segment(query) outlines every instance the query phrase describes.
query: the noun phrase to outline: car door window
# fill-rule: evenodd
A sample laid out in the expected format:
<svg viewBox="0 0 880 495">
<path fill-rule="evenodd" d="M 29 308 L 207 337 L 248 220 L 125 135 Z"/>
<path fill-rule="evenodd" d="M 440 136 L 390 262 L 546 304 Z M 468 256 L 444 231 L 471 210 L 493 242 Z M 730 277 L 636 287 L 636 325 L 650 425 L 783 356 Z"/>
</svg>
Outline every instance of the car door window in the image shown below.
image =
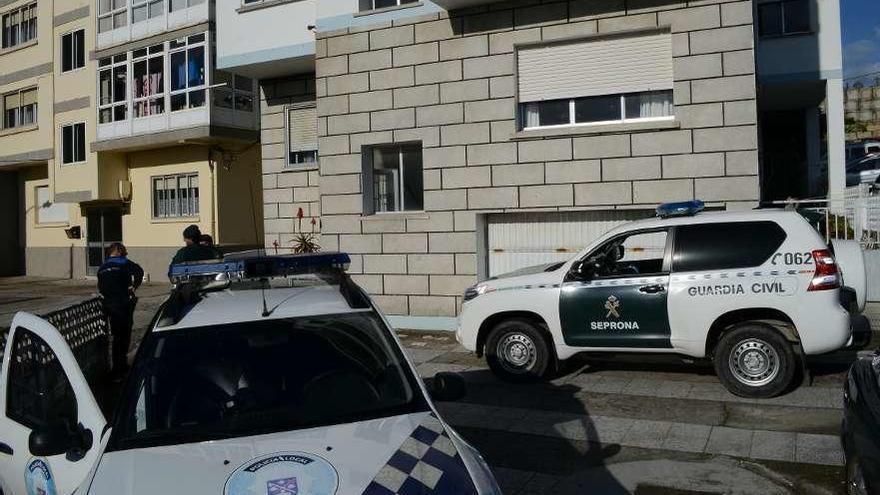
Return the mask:
<svg viewBox="0 0 880 495">
<path fill-rule="evenodd" d="M 667 231 L 652 231 L 650 232 L 640 232 L 624 236 L 617 237 L 609 241 L 595 252 L 601 255 L 597 257 L 596 272 L 596 277 L 617 277 L 637 275 L 645 275 L 662 273 L 667 241 Z"/>
<path fill-rule="evenodd" d="M 60 420 L 67 420 L 75 425 L 77 417 L 77 408 L 75 394 L 58 358 L 44 340 L 29 330 L 19 327 L 14 332 L 13 350 L 10 359 L 6 416 L 30 429 L 56 424 Z"/>
</svg>

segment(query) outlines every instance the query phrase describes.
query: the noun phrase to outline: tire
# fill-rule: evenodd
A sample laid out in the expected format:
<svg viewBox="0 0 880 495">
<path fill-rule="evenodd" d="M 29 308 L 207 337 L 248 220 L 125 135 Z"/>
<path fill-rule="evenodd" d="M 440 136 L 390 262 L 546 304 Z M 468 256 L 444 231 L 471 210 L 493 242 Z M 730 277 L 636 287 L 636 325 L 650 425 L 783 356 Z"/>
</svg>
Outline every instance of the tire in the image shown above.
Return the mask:
<svg viewBox="0 0 880 495">
<path fill-rule="evenodd" d="M 524 382 L 535 381 L 545 377 L 553 367 L 554 357 L 551 353 L 548 341 L 535 323 L 526 319 L 517 318 L 503 321 L 496 325 L 490 332 L 486 342 L 485 353 L 489 367 L 498 377 L 506 381 L 515 382 Z"/>
<path fill-rule="evenodd" d="M 746 322 L 734 326 L 724 334 L 715 349 L 714 356 L 714 366 L 720 380 L 727 390 L 738 396 L 749 398 L 765 398 L 774 397 L 786 391 L 793 384 L 798 366 L 798 361 L 791 343 L 772 327 L 754 322 Z"/>
</svg>

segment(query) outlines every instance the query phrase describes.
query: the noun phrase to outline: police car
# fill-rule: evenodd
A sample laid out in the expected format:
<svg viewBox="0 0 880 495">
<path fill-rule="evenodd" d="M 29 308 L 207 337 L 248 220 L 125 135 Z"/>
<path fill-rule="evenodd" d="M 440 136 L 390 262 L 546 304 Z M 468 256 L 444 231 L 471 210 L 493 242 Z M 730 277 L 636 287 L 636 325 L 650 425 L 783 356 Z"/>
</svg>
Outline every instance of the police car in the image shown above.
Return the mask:
<svg viewBox="0 0 880 495">
<path fill-rule="evenodd" d="M 465 393 L 461 376 L 438 373 L 429 394 L 382 314 L 341 269 L 350 261 L 345 253 L 272 257 L 245 257 L 215 262 L 174 265 L 170 271 L 177 288 L 155 318 L 138 351 L 113 418 L 106 422 L 64 338 L 48 322 L 24 312 L 15 316 L 3 365 L 0 401 L 0 482 L 6 495 L 105 494 L 317 495 L 348 494 L 500 494 L 492 474 L 480 455 L 442 420 L 431 400 L 454 400 Z M 20 385 L 22 377 L 39 374 L 46 385 L 42 394 Z"/>
<path fill-rule="evenodd" d="M 841 270 L 853 295 L 850 307 L 855 313 L 864 306 L 866 280 L 862 254 L 856 242 L 834 243 L 834 253 L 807 221 L 795 211 L 757 210 L 738 212 L 702 212 L 702 201 L 662 205 L 656 218 L 627 223 L 606 233 L 567 262 L 529 268 L 489 279 L 466 290 L 458 322 L 457 339 L 466 348 L 486 357 L 491 369 L 503 378 L 514 380 L 536 379 L 553 370 L 558 362 L 581 352 L 634 352 L 671 353 L 712 360 L 720 380 L 732 393 L 747 397 L 771 397 L 789 388 L 803 365 L 804 356 L 830 352 L 853 343 L 850 312 L 841 305 Z M 858 338 L 861 343 L 870 333 L 861 317 Z M 835 253 L 844 266 L 840 271 Z"/>
</svg>

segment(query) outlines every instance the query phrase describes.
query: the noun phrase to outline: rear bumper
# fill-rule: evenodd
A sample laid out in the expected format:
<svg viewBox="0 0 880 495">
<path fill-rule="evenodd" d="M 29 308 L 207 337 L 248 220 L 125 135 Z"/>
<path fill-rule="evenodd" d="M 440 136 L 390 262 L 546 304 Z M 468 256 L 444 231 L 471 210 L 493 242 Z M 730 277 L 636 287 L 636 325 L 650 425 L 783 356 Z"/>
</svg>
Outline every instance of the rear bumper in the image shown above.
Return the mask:
<svg viewBox="0 0 880 495">
<path fill-rule="evenodd" d="M 870 321 L 864 314 L 850 314 L 850 323 L 851 335 L 846 347 L 848 349 L 858 350 L 863 348 L 871 341 L 872 335 L 872 330 Z"/>
</svg>

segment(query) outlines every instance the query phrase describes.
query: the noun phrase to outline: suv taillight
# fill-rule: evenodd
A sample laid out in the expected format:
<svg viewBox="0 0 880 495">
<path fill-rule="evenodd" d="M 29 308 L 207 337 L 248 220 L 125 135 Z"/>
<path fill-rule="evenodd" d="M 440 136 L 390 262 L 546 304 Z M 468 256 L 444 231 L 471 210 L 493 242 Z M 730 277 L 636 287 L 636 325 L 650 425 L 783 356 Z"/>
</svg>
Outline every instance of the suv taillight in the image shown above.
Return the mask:
<svg viewBox="0 0 880 495">
<path fill-rule="evenodd" d="M 840 279 L 837 265 L 830 251 L 824 249 L 822 250 L 816 250 L 812 251 L 812 255 L 815 265 L 815 271 L 814 276 L 808 288 L 808 291 L 814 291 L 840 288 Z"/>
</svg>

